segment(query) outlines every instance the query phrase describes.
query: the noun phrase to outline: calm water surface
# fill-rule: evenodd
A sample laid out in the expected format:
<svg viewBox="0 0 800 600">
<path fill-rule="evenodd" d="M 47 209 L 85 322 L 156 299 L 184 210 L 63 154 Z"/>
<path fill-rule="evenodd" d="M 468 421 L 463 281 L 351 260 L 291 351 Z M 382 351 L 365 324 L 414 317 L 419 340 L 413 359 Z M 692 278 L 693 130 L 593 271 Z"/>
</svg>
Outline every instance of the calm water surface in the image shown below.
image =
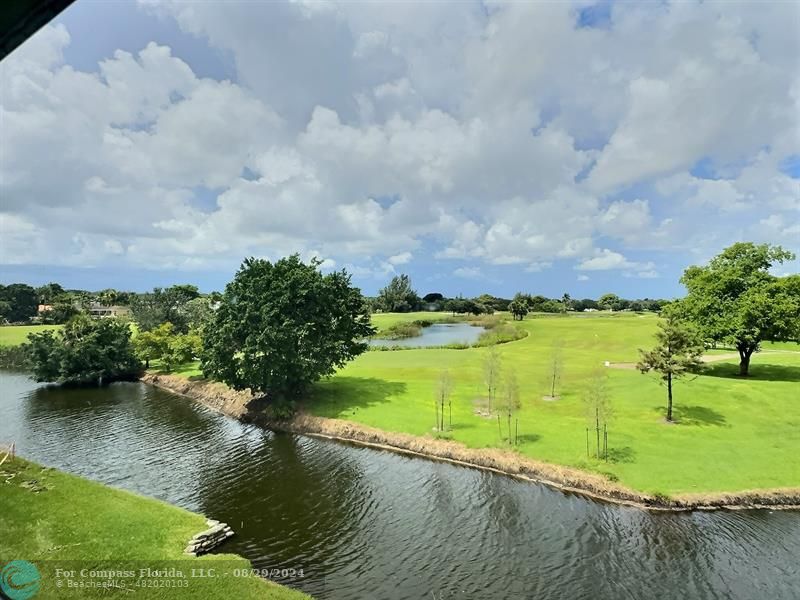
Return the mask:
<svg viewBox="0 0 800 600">
<path fill-rule="evenodd" d="M 447 323 L 445 324 L 435 324 L 422 328 L 421 335 L 412 337 L 393 340 L 389 339 L 371 339 L 369 343 L 373 346 L 434 347 L 457 343 L 471 344 L 477 341 L 481 333 L 485 331 L 485 327 L 473 326 L 467 323 Z"/>
<path fill-rule="evenodd" d="M 105 389 L 67 390 L 39 386 L 24 376 L 0 372 L 0 441 L 16 441 L 20 455 L 109 484 L 143 493 L 230 523 L 238 533 L 223 549 L 240 553 L 262 568 L 304 568 L 305 578 L 286 582 L 323 599 L 585 599 L 796 599 L 800 597 L 800 512 L 768 511 L 659 514 L 601 504 L 493 474 L 300 436 L 272 433 L 214 413 L 185 399 L 142 384 L 115 384 Z"/>
</svg>

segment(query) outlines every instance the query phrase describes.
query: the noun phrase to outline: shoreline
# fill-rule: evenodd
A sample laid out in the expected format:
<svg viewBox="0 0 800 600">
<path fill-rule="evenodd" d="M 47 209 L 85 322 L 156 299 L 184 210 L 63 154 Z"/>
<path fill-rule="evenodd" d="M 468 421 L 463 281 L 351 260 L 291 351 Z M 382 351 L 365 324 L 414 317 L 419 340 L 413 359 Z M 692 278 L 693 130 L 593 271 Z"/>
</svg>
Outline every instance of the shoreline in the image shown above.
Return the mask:
<svg viewBox="0 0 800 600">
<path fill-rule="evenodd" d="M 204 380 L 194 380 L 174 375 L 147 373 L 141 378 L 143 382 L 189 398 L 211 409 L 244 422 L 254 423 L 268 429 L 320 438 L 493 472 L 531 483 L 537 483 L 565 493 L 579 495 L 598 501 L 652 511 L 666 511 L 671 512 L 760 509 L 781 510 L 800 510 L 800 488 L 688 494 L 666 498 L 639 492 L 611 481 L 601 475 L 571 467 L 538 461 L 496 448 L 469 448 L 458 442 L 391 432 L 349 421 L 319 417 L 300 412 L 289 420 L 275 421 L 249 409 L 248 405 L 256 399 L 248 392 L 238 392 L 221 383 Z"/>
</svg>

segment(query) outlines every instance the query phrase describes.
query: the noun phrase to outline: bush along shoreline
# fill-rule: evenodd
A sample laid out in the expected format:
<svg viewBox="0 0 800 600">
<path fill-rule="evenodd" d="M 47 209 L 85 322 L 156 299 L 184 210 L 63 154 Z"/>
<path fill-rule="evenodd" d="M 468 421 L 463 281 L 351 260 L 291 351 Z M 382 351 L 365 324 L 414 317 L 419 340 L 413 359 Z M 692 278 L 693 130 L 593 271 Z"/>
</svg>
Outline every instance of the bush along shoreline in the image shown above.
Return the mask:
<svg viewBox="0 0 800 600">
<path fill-rule="evenodd" d="M 204 380 L 191 381 L 177 375 L 164 375 L 147 372 L 143 378 L 144 382 L 190 398 L 223 414 L 273 430 L 321 437 L 347 443 L 351 443 L 494 472 L 605 502 L 655 511 L 678 511 L 762 508 L 800 510 L 800 487 L 728 492 L 670 495 L 641 492 L 621 485 L 600 474 L 565 466 L 537 461 L 506 450 L 490 448 L 469 448 L 458 442 L 391 432 L 348 421 L 315 416 L 300 412 L 287 419 L 272 418 L 267 412 L 250 410 L 249 406 L 262 404 L 251 393 L 234 391 L 221 383 Z"/>
</svg>

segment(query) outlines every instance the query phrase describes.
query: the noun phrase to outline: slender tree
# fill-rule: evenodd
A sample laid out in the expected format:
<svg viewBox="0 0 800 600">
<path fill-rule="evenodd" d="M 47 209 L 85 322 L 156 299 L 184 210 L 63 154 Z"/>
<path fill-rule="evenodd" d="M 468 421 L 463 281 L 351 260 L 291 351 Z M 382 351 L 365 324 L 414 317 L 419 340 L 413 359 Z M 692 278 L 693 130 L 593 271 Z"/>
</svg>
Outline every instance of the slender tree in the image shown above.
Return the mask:
<svg viewBox="0 0 800 600">
<path fill-rule="evenodd" d="M 502 402 L 502 409 L 505 414 L 507 419 L 508 435 L 508 441 L 509 445 L 517 443 L 512 434 L 512 419 L 520 408 L 519 389 L 516 376 L 512 371 L 506 374 L 503 387 Z"/>
<path fill-rule="evenodd" d="M 453 386 L 449 371 L 443 370 L 440 374 L 436 393 L 437 415 L 437 431 L 445 431 L 445 405 L 447 405 L 449 410 L 449 428 L 452 429 L 452 404 L 451 395 Z"/>
<path fill-rule="evenodd" d="M 560 383 L 563 369 L 563 363 L 562 344 L 561 340 L 557 339 L 552 343 L 550 360 L 548 372 L 548 386 L 550 393 L 550 399 L 557 399 L 557 389 Z"/>
<path fill-rule="evenodd" d="M 666 418 L 668 422 L 673 422 L 673 381 L 690 373 L 697 373 L 703 364 L 701 358 L 704 352 L 704 347 L 697 331 L 669 315 L 666 320 L 659 323 L 659 330 L 656 334 L 657 344 L 651 351 L 640 350 L 640 360 L 636 366 L 643 374 L 652 371 L 658 373 L 662 382 L 666 384 L 668 401 Z"/>
<path fill-rule="evenodd" d="M 571 297 L 569 293 L 564 293 L 561 300 L 563 308 L 562 309 L 565 314 L 569 309 L 571 305 Z"/>
<path fill-rule="evenodd" d="M 495 397 L 500 379 L 501 363 L 501 358 L 496 346 L 490 346 L 486 353 L 483 364 L 483 368 L 484 382 L 487 390 L 488 412 L 491 414 L 493 407 L 493 401 Z"/>
<path fill-rule="evenodd" d="M 600 430 L 606 431 L 608 422 L 612 419 L 613 412 L 607 386 L 608 376 L 604 370 L 596 370 L 589 379 L 583 397 L 587 426 L 586 430 L 587 436 L 587 456 L 589 452 L 589 433 L 590 429 L 594 431 L 596 440 L 596 457 L 600 459 Z"/>
</svg>

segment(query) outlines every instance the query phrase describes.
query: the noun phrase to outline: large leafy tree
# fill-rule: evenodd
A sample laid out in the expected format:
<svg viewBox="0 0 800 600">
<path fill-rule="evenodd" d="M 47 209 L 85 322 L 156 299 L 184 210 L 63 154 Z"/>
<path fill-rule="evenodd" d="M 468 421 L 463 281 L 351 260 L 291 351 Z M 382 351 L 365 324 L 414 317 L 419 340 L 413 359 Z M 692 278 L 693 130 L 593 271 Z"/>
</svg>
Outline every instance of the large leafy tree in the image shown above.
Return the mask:
<svg viewBox="0 0 800 600">
<path fill-rule="evenodd" d="M 312 382 L 332 374 L 335 370 L 367 349 L 365 339 L 374 334 L 366 304 L 360 290 L 351 285 L 350 276 L 344 271 L 322 274 L 318 269 L 320 261 L 304 264 L 296 254 L 273 263 L 265 260 L 250 258 L 244 261 L 232 282 L 227 285 L 220 304 L 205 332 L 201 365 L 205 375 L 224 382 L 236 389 L 247 389 L 278 398 L 294 398 Z"/>
<path fill-rule="evenodd" d="M 150 360 L 160 360 L 160 367 L 167 371 L 172 371 L 175 367 L 188 362 L 201 354 L 202 342 L 200 332 L 196 329 L 192 329 L 186 334 L 176 334 L 173 324 L 166 322 L 149 331 L 139 333 L 133 341 L 137 357 L 145 362 L 145 368 L 150 368 Z"/>
<path fill-rule="evenodd" d="M 38 294 L 34 288 L 26 284 L 19 283 L 15 283 L 7 286 L 0 285 L 0 319 L 4 319 L 10 322 L 24 322 L 36 315 L 38 306 Z"/>
<path fill-rule="evenodd" d="M 751 357 L 759 348 L 762 341 L 800 341 L 800 276 L 776 277 L 769 272 L 772 266 L 794 258 L 794 254 L 778 246 L 740 242 L 732 245 L 710 261 L 707 266 L 694 266 L 687 268 L 681 280 L 688 290 L 687 297 L 667 307 L 670 314 L 689 319 L 696 325 L 706 340 L 731 344 L 737 349 L 740 359 L 740 375 L 748 376 Z"/>
<path fill-rule="evenodd" d="M 28 335 L 30 360 L 34 378 L 38 381 L 65 383 L 91 383 L 102 382 L 135 375 L 140 369 L 140 364 L 135 356 L 128 324 L 112 319 L 93 320 L 85 315 L 78 315 L 72 319 L 59 331 L 49 330 Z"/>
<path fill-rule="evenodd" d="M 417 293 L 413 288 L 409 276 L 402 274 L 392 278 L 389 284 L 384 288 L 380 290 L 376 301 L 379 308 L 387 312 L 408 312 L 416 310 L 420 307 L 421 301 Z"/>
<path fill-rule="evenodd" d="M 698 371 L 702 365 L 701 359 L 704 349 L 701 338 L 696 330 L 673 317 L 668 317 L 665 321 L 659 322 L 659 330 L 656 334 L 657 342 L 656 347 L 649 351 L 640 350 L 640 360 L 636 367 L 643 373 L 653 371 L 658 374 L 667 387 L 668 404 L 666 417 L 667 421 L 673 421 L 673 384 L 674 380 Z"/>
</svg>

